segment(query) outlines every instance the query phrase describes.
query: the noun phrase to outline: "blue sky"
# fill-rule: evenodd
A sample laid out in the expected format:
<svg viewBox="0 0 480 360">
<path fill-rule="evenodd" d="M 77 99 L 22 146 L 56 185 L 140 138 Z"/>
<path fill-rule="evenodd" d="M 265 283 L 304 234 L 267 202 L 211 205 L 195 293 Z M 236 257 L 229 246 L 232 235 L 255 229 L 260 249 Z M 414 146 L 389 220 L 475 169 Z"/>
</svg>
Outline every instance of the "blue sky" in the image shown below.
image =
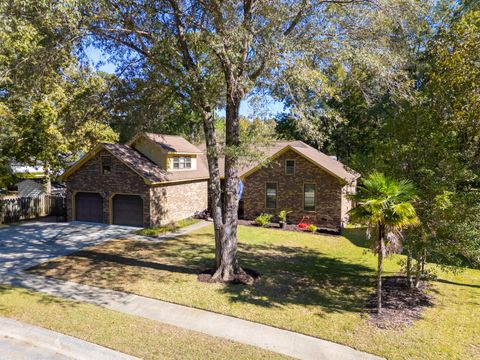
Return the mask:
<svg viewBox="0 0 480 360">
<path fill-rule="evenodd" d="M 266 95 L 259 104 L 258 101 L 255 107 L 248 101 L 243 101 L 240 107 L 240 115 L 250 118 L 257 116 L 263 118 L 269 118 L 273 117 L 277 114 L 283 112 L 284 108 L 284 104 Z M 100 70 L 109 73 L 114 73 L 116 69 L 115 65 L 108 61 L 108 55 L 103 54 L 102 51 L 90 45 L 86 50 L 86 54 L 90 60 L 91 63 Z M 225 116 L 225 110 L 220 110 L 216 112 L 220 116 Z"/>
</svg>

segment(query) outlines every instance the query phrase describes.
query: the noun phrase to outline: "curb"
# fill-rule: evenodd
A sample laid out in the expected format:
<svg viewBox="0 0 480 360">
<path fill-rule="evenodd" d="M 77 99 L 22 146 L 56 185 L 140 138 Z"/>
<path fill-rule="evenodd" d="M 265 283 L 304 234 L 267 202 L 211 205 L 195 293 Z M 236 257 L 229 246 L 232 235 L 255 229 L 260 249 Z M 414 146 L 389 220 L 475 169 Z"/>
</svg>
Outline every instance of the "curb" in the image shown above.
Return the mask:
<svg viewBox="0 0 480 360">
<path fill-rule="evenodd" d="M 51 350 L 68 357 L 79 360 L 93 360 L 97 359 L 108 360 L 138 360 L 138 358 L 128 355 L 73 337 L 39 327 L 27 324 L 11 319 L 0 317 L 0 336 L 4 336 L 16 339 L 33 345 L 38 347 Z"/>
</svg>

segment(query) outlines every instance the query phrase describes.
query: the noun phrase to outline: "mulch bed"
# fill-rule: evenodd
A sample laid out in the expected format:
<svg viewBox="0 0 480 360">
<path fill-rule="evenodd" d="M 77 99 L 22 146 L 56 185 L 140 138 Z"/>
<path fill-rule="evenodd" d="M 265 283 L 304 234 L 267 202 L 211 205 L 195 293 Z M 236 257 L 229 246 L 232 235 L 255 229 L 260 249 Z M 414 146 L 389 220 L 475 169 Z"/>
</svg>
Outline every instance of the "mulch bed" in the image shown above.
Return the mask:
<svg viewBox="0 0 480 360">
<path fill-rule="evenodd" d="M 377 315 L 376 310 L 377 302 L 376 291 L 372 292 L 368 300 L 366 311 L 369 315 L 369 320 L 376 326 L 383 329 L 392 329 L 408 327 L 416 320 L 420 319 L 423 311 L 428 307 L 433 306 L 432 297 L 427 292 L 428 287 L 426 282 L 422 282 L 418 288 L 408 288 L 407 281 L 405 276 L 392 276 L 382 278 L 382 315 Z"/>
<path fill-rule="evenodd" d="M 287 224 L 285 229 L 281 229 L 279 224 L 277 223 L 270 223 L 263 228 L 265 228 L 285 231 L 304 232 L 312 234 L 325 233 L 323 234 L 339 235 L 339 231 L 334 229 L 320 228 L 317 229 L 317 232 L 313 233 L 307 230 L 299 228 L 296 224 Z M 239 225 L 258 227 L 259 227 L 254 221 L 239 219 L 238 222 Z"/>
<path fill-rule="evenodd" d="M 250 285 L 254 282 L 259 278 L 261 274 L 256 271 L 252 269 L 247 268 L 243 268 L 246 274 L 241 274 L 236 276 L 233 280 L 228 283 L 231 284 L 235 284 Z M 211 279 L 215 272 L 215 269 L 208 269 L 203 271 L 198 275 L 197 279 L 199 282 L 203 282 L 212 283 L 212 279 Z"/>
</svg>

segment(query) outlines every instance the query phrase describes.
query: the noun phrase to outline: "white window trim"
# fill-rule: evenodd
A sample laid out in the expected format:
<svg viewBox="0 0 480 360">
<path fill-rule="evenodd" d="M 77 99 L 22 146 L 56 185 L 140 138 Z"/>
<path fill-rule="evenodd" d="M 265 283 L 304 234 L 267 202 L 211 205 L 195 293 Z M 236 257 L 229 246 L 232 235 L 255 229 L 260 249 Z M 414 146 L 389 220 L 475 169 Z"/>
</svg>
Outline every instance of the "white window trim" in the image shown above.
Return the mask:
<svg viewBox="0 0 480 360">
<path fill-rule="evenodd" d="M 176 171 L 188 170 L 192 170 L 192 158 L 189 156 L 173 156 L 172 159 L 172 169 Z M 176 159 L 177 161 L 178 167 L 175 167 Z M 189 163 L 189 167 L 185 166 Z"/>
</svg>

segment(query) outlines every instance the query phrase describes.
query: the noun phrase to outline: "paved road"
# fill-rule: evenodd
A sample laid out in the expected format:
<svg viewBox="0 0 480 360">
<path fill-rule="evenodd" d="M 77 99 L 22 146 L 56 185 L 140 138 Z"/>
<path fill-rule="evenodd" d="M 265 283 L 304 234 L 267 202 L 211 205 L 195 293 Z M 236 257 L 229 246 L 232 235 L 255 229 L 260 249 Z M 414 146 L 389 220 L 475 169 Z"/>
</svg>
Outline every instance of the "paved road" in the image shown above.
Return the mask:
<svg viewBox="0 0 480 360">
<path fill-rule="evenodd" d="M 98 244 L 113 238 L 123 236 L 137 229 L 135 228 L 124 226 L 76 222 L 64 223 L 56 223 L 35 222 L 18 225 L 3 227 L 0 228 L 0 281 L 4 276 L 12 275 L 22 270 L 38 264 L 49 259 L 70 253 L 84 247 Z"/>
<path fill-rule="evenodd" d="M 27 342 L 6 336 L 2 336 L 0 339 L 0 360 L 48 360 L 70 360 L 71 358 L 58 353 L 58 352 L 31 344 Z"/>
<path fill-rule="evenodd" d="M 0 360 L 86 360 L 139 360 L 139 359 L 104 347 L 46 329 L 24 323 L 11 319 L 0 317 Z"/>
</svg>

